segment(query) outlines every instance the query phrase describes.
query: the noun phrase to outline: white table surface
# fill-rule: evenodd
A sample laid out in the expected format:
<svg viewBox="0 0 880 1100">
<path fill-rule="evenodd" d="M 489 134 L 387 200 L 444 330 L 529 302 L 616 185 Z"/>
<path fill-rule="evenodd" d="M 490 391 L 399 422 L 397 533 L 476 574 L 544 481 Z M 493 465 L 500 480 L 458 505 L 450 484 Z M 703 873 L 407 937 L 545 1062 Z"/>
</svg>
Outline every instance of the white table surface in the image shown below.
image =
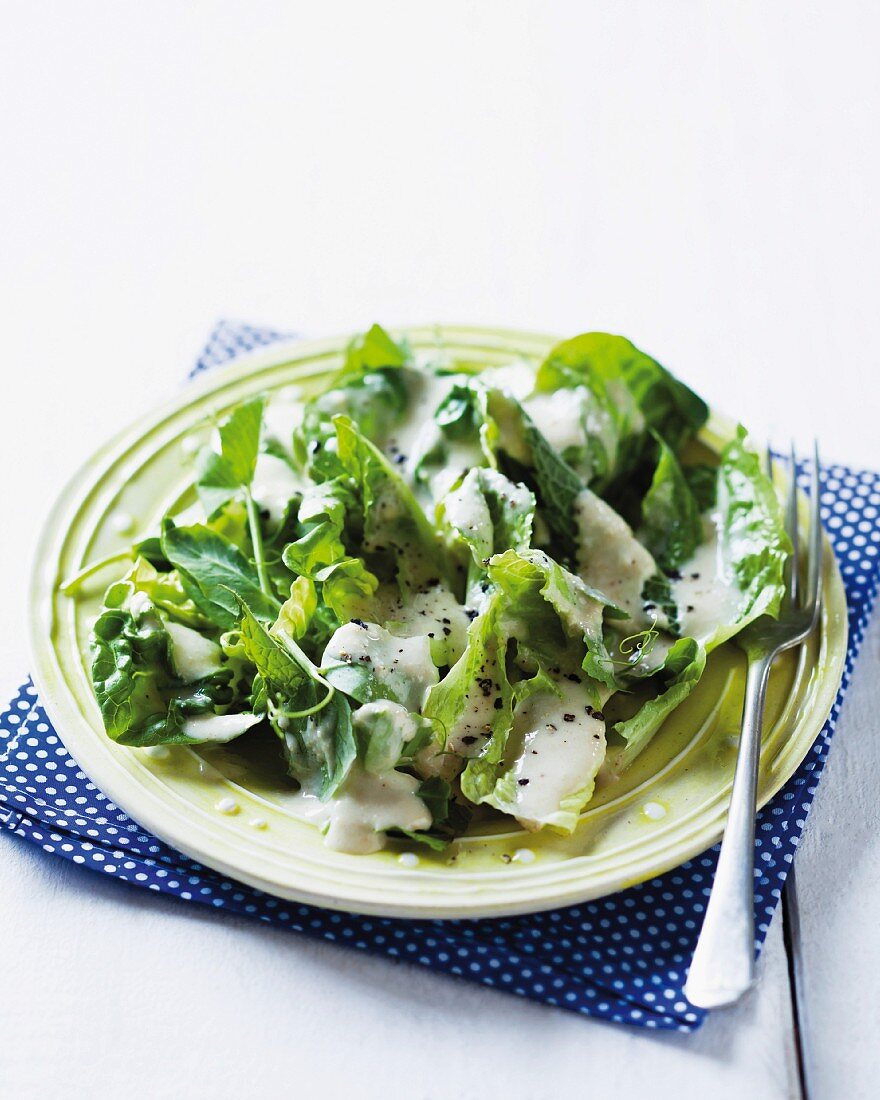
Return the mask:
<svg viewBox="0 0 880 1100">
<path fill-rule="evenodd" d="M 568 334 L 593 327 L 623 332 L 670 365 L 714 403 L 779 438 L 820 433 L 827 457 L 877 465 L 878 288 L 880 284 L 878 8 L 872 4 L 442 3 L 31 3 L 5 6 L 0 43 L 0 379 L 0 465 L 5 519 L 0 540 L 0 688 L 8 695 L 25 669 L 26 564 L 43 512 L 69 473 L 106 436 L 175 389 L 218 315 L 321 335 L 368 325 L 441 320 L 500 323 Z M 651 1035 L 594 1022 L 114 884 L 0 835 L 0 1094 L 4 1099 L 324 1096 L 381 1098 L 588 1096 L 773 1100 L 800 1096 L 789 972 L 779 918 L 773 924 L 757 990 L 692 1037 Z M 880 759 L 876 682 L 880 632 L 873 626 L 798 858 L 798 1000 L 811 1098 L 878 1096 L 877 977 L 880 972 Z"/>
</svg>

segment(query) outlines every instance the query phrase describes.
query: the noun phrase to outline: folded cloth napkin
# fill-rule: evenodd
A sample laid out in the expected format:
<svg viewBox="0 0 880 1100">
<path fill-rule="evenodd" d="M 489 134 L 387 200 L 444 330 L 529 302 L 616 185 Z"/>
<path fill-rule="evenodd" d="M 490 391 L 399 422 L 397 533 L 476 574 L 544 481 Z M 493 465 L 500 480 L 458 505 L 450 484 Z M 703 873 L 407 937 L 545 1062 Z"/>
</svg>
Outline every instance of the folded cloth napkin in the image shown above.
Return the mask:
<svg viewBox="0 0 880 1100">
<path fill-rule="evenodd" d="M 391 920 L 333 912 L 281 900 L 229 879 L 185 857 L 148 834 L 98 790 L 77 767 L 27 681 L 0 718 L 0 818 L 11 832 L 88 869 L 182 899 L 242 913 L 318 938 L 418 964 L 579 1013 L 647 1028 L 689 1031 L 699 1027 L 705 1014 L 689 1005 L 682 990 L 716 867 L 717 847 L 654 880 L 606 898 L 560 910 L 509 919 L 474 921 Z M 843 682 L 830 719 L 795 776 L 758 816 L 755 869 L 756 950 L 760 950 L 781 894 L 826 757 L 837 717 L 880 578 L 880 475 L 833 465 L 825 471 L 822 496 L 824 521 L 842 569 L 849 607 L 850 639 Z M 194 373 L 281 338 L 276 332 L 221 323 L 214 331 Z"/>
</svg>

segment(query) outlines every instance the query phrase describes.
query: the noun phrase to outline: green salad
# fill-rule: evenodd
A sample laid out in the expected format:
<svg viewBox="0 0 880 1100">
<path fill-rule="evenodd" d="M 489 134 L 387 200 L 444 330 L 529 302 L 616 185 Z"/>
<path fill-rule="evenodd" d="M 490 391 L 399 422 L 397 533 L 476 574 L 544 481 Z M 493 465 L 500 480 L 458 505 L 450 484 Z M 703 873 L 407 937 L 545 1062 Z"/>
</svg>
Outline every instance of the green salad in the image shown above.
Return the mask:
<svg viewBox="0 0 880 1100">
<path fill-rule="evenodd" d="M 522 360 L 502 367 L 449 362 L 442 353 L 417 355 L 377 325 L 349 345 L 344 364 L 320 395 L 294 404 L 257 396 L 233 409 L 194 458 L 193 483 L 198 502 L 131 547 L 125 574 L 108 588 L 91 636 L 93 686 L 109 738 L 133 747 L 268 740 L 303 812 L 339 851 L 372 852 L 396 836 L 440 849 L 467 829 L 472 814 L 508 814 L 527 829 L 573 832 L 599 781 L 611 781 L 639 755 L 700 679 L 709 653 L 760 615 L 777 614 L 789 548 L 776 493 L 741 430 L 716 454 L 694 439 L 709 415 L 703 400 L 623 337 L 589 332 L 557 345 L 539 366 Z"/>
</svg>

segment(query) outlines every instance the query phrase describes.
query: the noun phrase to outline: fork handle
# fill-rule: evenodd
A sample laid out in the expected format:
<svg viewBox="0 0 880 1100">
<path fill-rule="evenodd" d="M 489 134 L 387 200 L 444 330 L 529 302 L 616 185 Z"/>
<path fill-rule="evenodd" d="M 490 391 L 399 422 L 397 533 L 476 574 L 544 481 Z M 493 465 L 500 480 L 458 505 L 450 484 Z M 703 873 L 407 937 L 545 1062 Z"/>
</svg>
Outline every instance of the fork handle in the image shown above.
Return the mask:
<svg viewBox="0 0 880 1100">
<path fill-rule="evenodd" d="M 762 653 L 749 657 L 740 740 L 728 816 L 713 886 L 685 989 L 688 1000 L 699 1007 L 712 1008 L 732 1004 L 744 994 L 755 980 L 754 914 L 754 846 L 757 786 L 763 712 L 772 655 Z"/>
</svg>

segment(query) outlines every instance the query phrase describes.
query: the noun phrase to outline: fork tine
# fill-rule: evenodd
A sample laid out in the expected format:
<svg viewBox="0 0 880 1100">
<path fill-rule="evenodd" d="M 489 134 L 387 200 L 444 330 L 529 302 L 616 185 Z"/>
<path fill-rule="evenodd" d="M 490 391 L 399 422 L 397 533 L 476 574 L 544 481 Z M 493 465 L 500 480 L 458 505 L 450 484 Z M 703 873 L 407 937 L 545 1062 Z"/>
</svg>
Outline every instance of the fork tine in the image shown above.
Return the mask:
<svg viewBox="0 0 880 1100">
<path fill-rule="evenodd" d="M 792 544 L 792 555 L 787 565 L 786 580 L 791 605 L 796 605 L 798 590 L 799 547 L 798 516 L 797 487 L 797 466 L 793 440 L 790 449 L 789 469 L 790 479 L 787 494 L 785 510 L 786 520 L 786 529 Z"/>
<path fill-rule="evenodd" d="M 811 480 L 810 525 L 808 540 L 808 571 L 805 598 L 805 609 L 812 612 L 813 627 L 815 626 L 819 615 L 821 599 L 820 592 L 821 567 L 823 548 L 823 532 L 820 514 L 821 470 L 818 441 L 814 440 Z"/>
</svg>

